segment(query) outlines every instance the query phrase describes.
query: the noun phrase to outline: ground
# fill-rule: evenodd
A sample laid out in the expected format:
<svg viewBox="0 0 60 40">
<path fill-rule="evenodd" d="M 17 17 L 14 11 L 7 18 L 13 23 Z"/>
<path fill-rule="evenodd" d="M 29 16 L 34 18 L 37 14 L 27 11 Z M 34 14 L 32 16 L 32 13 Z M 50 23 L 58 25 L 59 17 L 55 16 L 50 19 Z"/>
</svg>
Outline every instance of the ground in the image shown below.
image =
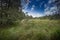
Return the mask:
<svg viewBox="0 0 60 40">
<path fill-rule="evenodd" d="M 0 40 L 60 40 L 59 36 L 60 38 L 60 20 L 52 20 L 44 19 L 46 20 L 36 19 L 25 19 L 20 22 L 16 24 L 19 24 L 12 27 L 2 28 L 0 28 Z"/>
</svg>

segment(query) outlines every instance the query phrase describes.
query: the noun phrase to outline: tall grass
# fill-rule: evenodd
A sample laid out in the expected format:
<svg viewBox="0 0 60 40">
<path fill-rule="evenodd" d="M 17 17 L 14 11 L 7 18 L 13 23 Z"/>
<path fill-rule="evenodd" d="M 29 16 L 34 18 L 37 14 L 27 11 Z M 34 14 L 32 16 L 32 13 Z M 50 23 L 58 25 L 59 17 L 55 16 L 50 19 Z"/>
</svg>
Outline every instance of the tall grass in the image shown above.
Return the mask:
<svg viewBox="0 0 60 40">
<path fill-rule="evenodd" d="M 33 19 L 25 20 L 27 19 L 23 20 L 19 23 L 20 24 L 16 26 L 16 24 L 14 27 L 4 28 L 0 28 L 0 40 L 60 40 L 60 20 L 47 20 Z"/>
</svg>

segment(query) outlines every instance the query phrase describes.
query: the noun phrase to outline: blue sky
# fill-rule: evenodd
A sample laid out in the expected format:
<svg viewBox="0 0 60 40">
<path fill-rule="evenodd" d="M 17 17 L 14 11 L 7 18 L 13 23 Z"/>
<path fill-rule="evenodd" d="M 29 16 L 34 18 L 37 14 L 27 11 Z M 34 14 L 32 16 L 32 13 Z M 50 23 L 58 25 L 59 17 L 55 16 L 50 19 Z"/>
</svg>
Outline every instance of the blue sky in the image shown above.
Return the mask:
<svg viewBox="0 0 60 40">
<path fill-rule="evenodd" d="M 54 3 L 55 0 L 21 0 L 22 2 L 22 9 L 23 7 L 22 11 L 25 13 L 28 12 L 28 15 L 32 15 L 34 17 L 40 17 L 46 15 L 52 15 L 52 13 L 57 11 L 57 7 Z"/>
</svg>

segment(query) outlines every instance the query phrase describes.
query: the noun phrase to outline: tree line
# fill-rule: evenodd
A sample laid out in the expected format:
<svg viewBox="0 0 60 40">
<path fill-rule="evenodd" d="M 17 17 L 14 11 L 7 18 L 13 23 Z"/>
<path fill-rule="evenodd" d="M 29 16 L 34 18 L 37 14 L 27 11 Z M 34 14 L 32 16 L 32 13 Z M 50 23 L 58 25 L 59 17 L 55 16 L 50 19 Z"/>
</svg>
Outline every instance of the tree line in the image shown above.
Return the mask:
<svg viewBox="0 0 60 40">
<path fill-rule="evenodd" d="M 0 0 L 0 25 L 6 25 L 14 23 L 15 21 L 19 19 L 20 20 L 22 20 L 23 19 L 25 15 L 22 11 L 21 0 Z"/>
</svg>

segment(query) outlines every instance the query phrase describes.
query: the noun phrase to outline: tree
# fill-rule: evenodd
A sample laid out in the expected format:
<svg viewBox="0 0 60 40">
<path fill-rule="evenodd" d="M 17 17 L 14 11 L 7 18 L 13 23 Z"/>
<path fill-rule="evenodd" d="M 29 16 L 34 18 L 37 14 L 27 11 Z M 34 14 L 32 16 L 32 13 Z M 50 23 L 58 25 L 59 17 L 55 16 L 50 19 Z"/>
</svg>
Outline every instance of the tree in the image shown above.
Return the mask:
<svg viewBox="0 0 60 40">
<path fill-rule="evenodd" d="M 16 20 L 20 19 L 20 18 L 22 19 L 23 18 L 22 16 L 24 15 L 22 11 L 21 0 L 0 0 L 0 25 L 6 25 L 6 24 L 11 24 L 14 23 Z M 22 18 L 21 18 L 22 17 Z"/>
</svg>

